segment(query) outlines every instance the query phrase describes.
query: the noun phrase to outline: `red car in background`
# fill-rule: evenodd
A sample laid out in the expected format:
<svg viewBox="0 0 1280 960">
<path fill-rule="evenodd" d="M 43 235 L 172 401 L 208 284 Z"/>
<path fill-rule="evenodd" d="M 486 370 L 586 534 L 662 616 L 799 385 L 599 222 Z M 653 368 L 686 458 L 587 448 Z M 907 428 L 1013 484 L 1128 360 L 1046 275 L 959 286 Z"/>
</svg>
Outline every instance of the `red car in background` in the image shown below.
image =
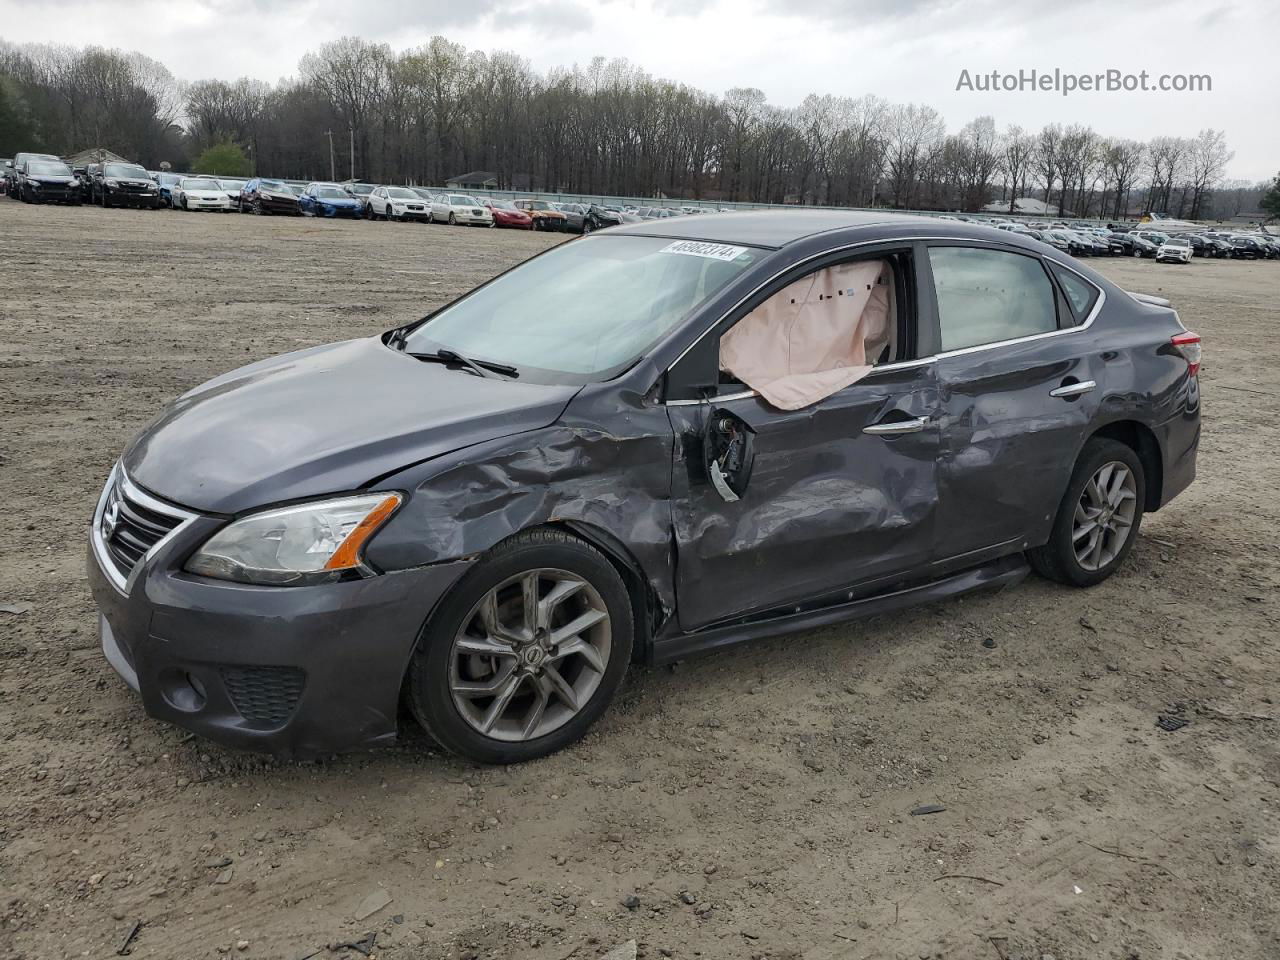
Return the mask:
<svg viewBox="0 0 1280 960">
<path fill-rule="evenodd" d="M 529 214 L 515 207 L 512 201 L 487 199 L 482 202 L 492 213 L 494 226 L 521 229 L 533 229 L 533 219 Z"/>
</svg>

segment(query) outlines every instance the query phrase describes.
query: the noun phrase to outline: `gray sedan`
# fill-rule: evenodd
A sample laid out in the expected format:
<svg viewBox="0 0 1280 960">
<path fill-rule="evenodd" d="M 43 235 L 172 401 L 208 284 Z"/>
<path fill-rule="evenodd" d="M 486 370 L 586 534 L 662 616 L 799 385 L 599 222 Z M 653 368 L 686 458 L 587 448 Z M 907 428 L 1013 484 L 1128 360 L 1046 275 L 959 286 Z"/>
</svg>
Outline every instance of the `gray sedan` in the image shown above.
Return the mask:
<svg viewBox="0 0 1280 960">
<path fill-rule="evenodd" d="M 657 663 L 1019 580 L 1031 569 L 1062 584 L 1086 588 L 1112 575 L 1133 548 L 1144 513 L 1162 509 L 1194 479 L 1200 425 L 1200 343 L 1165 300 L 1128 293 L 1060 251 L 1010 233 L 967 223 L 828 210 L 695 216 L 622 226 L 553 247 L 427 317 L 386 334 L 306 349 L 230 372 L 176 399 L 127 447 L 105 485 L 89 531 L 89 569 L 105 655 L 152 715 L 224 743 L 296 757 L 393 741 L 402 705 L 447 749 L 481 762 L 508 763 L 541 756 L 577 741 L 608 707 L 632 662 Z"/>
</svg>

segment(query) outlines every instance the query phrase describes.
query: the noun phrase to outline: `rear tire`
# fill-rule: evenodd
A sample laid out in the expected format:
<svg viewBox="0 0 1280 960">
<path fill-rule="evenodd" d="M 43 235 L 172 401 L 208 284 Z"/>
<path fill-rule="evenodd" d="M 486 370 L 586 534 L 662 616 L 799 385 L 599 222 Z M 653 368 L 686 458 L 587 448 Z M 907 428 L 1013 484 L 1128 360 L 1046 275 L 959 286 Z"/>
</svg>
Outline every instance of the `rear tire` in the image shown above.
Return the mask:
<svg viewBox="0 0 1280 960">
<path fill-rule="evenodd" d="M 1146 490 L 1144 468 L 1136 453 L 1128 445 L 1106 438 L 1092 438 L 1082 450 L 1059 508 L 1047 543 L 1026 552 L 1031 566 L 1044 577 L 1062 583 L 1080 587 L 1093 586 L 1108 578 L 1125 560 L 1137 539 L 1144 511 Z"/>
<path fill-rule="evenodd" d="M 408 671 L 407 688 L 410 708 L 420 723 L 446 750 L 476 762 L 498 764 L 522 762 L 550 754 L 580 739 L 608 706 L 621 685 L 631 656 L 634 625 L 629 593 L 615 568 L 598 550 L 561 530 L 538 529 L 512 536 L 481 558 L 446 596 L 424 626 Z M 529 629 L 526 611 L 536 608 L 535 629 Z M 558 633 L 571 623 L 586 623 L 575 632 Z M 560 601 L 551 598 L 568 585 L 573 587 Z"/>
</svg>

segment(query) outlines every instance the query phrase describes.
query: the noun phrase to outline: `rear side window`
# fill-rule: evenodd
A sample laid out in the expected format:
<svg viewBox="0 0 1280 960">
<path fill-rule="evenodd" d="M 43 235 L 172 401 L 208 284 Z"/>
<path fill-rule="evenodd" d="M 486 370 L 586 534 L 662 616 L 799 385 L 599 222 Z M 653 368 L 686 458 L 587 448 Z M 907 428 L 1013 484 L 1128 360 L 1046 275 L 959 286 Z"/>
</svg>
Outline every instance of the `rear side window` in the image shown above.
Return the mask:
<svg viewBox="0 0 1280 960">
<path fill-rule="evenodd" d="M 1060 283 L 1078 322 L 1083 322 L 1098 299 L 1100 292 L 1094 285 L 1067 268 L 1056 265 L 1050 266 Z"/>
<path fill-rule="evenodd" d="M 1038 259 L 1016 253 L 967 247 L 930 247 L 929 254 L 937 297 L 942 351 L 947 351 L 999 342 L 1053 331 L 1058 328 L 1056 295 L 1051 281 Z"/>
</svg>

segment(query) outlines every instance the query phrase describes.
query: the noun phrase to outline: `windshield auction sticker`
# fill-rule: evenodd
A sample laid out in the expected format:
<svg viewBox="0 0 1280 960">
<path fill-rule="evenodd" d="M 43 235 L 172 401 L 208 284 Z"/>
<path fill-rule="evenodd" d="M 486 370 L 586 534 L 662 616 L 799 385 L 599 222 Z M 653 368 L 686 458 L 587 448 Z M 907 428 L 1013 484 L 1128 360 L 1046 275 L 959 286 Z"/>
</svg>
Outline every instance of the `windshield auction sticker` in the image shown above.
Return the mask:
<svg viewBox="0 0 1280 960">
<path fill-rule="evenodd" d="M 747 251 L 745 247 L 695 241 L 678 241 L 670 244 L 658 252 L 695 256 L 728 262 L 734 260 Z"/>
</svg>

